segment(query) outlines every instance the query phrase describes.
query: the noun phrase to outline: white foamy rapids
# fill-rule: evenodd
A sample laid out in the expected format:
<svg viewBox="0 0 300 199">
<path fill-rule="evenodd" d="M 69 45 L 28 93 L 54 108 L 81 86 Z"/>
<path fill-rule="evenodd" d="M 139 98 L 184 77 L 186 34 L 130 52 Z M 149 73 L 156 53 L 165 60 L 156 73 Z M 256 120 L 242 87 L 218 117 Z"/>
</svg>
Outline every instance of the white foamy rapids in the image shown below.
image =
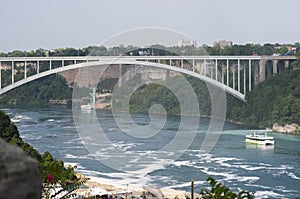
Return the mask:
<svg viewBox="0 0 300 199">
<path fill-rule="evenodd" d="M 82 159 L 89 160 L 90 158 L 90 160 L 94 159 L 94 158 L 88 155 L 77 156 L 72 154 L 65 154 L 64 158 L 69 159 Z"/>
<path fill-rule="evenodd" d="M 24 115 L 18 114 L 20 115 L 16 115 L 13 117 L 11 119 L 12 122 L 17 123 L 23 120 L 28 120 L 32 118 L 28 117 L 30 116 Z"/>
<path fill-rule="evenodd" d="M 138 143 L 127 143 L 123 141 L 118 141 L 120 142 L 113 143 L 111 147 L 112 148 L 107 148 L 109 149 L 116 148 L 121 150 L 126 151 L 133 148 L 134 147 L 135 147 L 137 146 L 142 144 Z"/>
<path fill-rule="evenodd" d="M 275 193 L 279 191 L 283 193 L 288 193 L 288 194 L 292 193 L 296 193 L 298 192 L 294 190 L 290 190 L 283 186 L 279 186 L 273 187 L 266 186 L 254 184 L 251 184 L 251 186 L 256 188 L 255 194 L 255 198 L 261 199 L 262 198 L 276 198 L 280 199 L 289 198 L 285 196 L 287 195 L 285 194 L 284 194 Z"/>
<path fill-rule="evenodd" d="M 256 196 L 254 197 L 258 199 L 271 198 L 278 198 L 283 199 L 287 197 L 284 197 L 284 195 L 279 194 L 272 191 L 256 191 L 254 195 Z"/>
<path fill-rule="evenodd" d="M 293 168 L 285 165 L 281 165 L 280 167 L 274 167 L 270 164 L 261 163 L 257 163 L 257 165 L 252 164 L 254 163 L 247 162 L 243 162 L 243 160 L 241 159 L 229 157 L 215 157 L 215 159 L 212 155 L 208 154 L 200 154 L 195 156 L 200 158 L 199 162 L 202 163 L 215 163 L 215 164 L 220 166 L 221 167 L 233 169 L 235 168 L 238 169 L 243 169 L 247 171 L 251 171 L 268 169 L 273 170 L 282 170 L 291 169 Z M 231 161 L 229 164 L 228 161 Z"/>
<path fill-rule="evenodd" d="M 188 161 L 177 161 L 173 163 L 173 165 L 178 166 L 188 166 L 193 167 L 198 169 L 209 176 L 219 176 L 223 178 L 220 180 L 226 181 L 230 181 L 247 182 L 251 183 L 259 180 L 260 178 L 257 176 L 244 176 L 236 174 L 235 169 L 256 170 L 265 168 L 264 166 L 252 167 L 252 165 L 243 163 L 242 164 L 241 166 L 239 162 L 242 161 L 241 159 L 229 157 L 213 157 L 213 155 L 209 154 L 196 154 L 198 155 L 194 155 L 199 158 L 199 159 Z M 216 170 L 216 168 L 221 168 L 223 171 Z M 211 165 L 212 162 L 214 166 L 208 166 L 208 162 Z"/>
<path fill-rule="evenodd" d="M 124 187 L 128 184 L 135 187 L 135 189 L 139 188 L 140 190 L 143 186 L 148 185 L 146 186 L 151 185 L 152 177 L 149 176 L 150 173 L 157 170 L 164 169 L 169 162 L 170 161 L 165 161 L 157 160 L 152 163 L 142 164 L 143 165 L 138 165 L 138 167 L 134 167 L 134 165 L 131 166 L 135 169 L 131 170 L 132 168 L 125 169 L 119 172 L 108 173 L 104 173 L 95 171 L 87 170 L 82 170 L 80 169 L 77 171 L 85 175 L 93 177 L 97 177 L 101 176 L 101 183 L 107 184 L 111 184 L 115 185 L 119 187 Z"/>
<path fill-rule="evenodd" d="M 24 131 L 23 132 L 20 136 L 22 139 L 27 140 L 38 140 L 42 138 L 42 136 L 40 135 L 36 136 L 38 135 L 32 134 L 25 134 Z"/>
<path fill-rule="evenodd" d="M 142 189 L 144 185 L 148 185 L 150 181 L 150 177 L 146 175 L 147 176 L 139 176 L 134 173 L 104 173 L 88 170 L 84 170 L 78 169 L 78 173 L 79 172 L 89 177 L 91 181 L 94 181 L 103 184 L 109 184 L 114 186 L 117 187 L 125 189 L 128 185 L 129 190 L 132 189 Z M 102 177 L 97 177 L 99 176 L 104 176 Z"/>
<path fill-rule="evenodd" d="M 82 141 L 80 138 L 74 138 L 76 139 L 72 139 L 68 141 L 65 141 L 62 143 L 67 144 L 75 144 L 80 143 L 81 145 Z"/>
<path fill-rule="evenodd" d="M 300 177 L 296 176 L 294 173 L 288 172 L 287 175 L 293 179 L 300 180 Z"/>
</svg>

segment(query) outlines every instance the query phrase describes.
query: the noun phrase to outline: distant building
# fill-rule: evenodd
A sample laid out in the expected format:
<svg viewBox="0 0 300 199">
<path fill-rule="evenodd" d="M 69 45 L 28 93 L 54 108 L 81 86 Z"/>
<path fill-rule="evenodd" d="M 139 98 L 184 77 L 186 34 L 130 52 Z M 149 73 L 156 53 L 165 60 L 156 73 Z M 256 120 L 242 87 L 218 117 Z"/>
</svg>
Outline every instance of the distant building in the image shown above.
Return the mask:
<svg viewBox="0 0 300 199">
<path fill-rule="evenodd" d="M 213 42 L 213 47 L 218 47 L 223 48 L 227 46 L 228 47 L 232 47 L 233 43 L 232 41 L 218 40 L 220 41 L 217 41 Z"/>
<path fill-rule="evenodd" d="M 186 40 L 182 39 L 178 41 L 178 46 L 181 47 L 192 46 L 196 47 L 197 45 L 197 41 L 195 40 Z"/>
</svg>

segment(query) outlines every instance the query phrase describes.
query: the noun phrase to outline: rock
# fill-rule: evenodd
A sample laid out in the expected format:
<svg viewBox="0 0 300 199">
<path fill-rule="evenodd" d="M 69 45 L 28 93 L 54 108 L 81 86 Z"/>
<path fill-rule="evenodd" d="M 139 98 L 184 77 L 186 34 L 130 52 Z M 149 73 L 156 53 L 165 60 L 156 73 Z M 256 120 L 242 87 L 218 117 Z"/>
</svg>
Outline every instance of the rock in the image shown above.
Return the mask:
<svg viewBox="0 0 300 199">
<path fill-rule="evenodd" d="M 299 125 L 294 123 L 292 124 L 286 124 L 285 126 L 281 126 L 276 123 L 275 123 L 272 128 L 272 132 L 273 131 L 281 133 L 292 134 L 297 134 L 299 130 Z"/>
<path fill-rule="evenodd" d="M 38 167 L 38 162 L 33 159 L 24 153 L 20 148 L 12 146 L 4 141 L 0 137 L 0 198 L 6 199 L 16 199 L 14 198 L 23 199 L 35 199 L 41 198 L 42 185 L 40 173 Z"/>
</svg>

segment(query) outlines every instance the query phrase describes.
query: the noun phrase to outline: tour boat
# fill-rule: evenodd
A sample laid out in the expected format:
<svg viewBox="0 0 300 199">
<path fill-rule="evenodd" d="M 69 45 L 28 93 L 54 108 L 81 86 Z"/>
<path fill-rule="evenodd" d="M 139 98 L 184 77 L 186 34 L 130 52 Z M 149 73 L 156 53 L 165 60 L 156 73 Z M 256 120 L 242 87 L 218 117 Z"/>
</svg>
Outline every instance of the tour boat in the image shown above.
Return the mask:
<svg viewBox="0 0 300 199">
<path fill-rule="evenodd" d="M 91 110 L 92 108 L 93 107 L 89 104 L 85 105 L 81 105 L 81 110 Z"/>
<path fill-rule="evenodd" d="M 267 133 L 264 135 L 257 135 L 255 132 L 254 134 L 246 135 L 246 139 L 245 142 L 248 143 L 263 145 L 273 145 L 275 144 L 274 137 L 268 136 Z"/>
</svg>

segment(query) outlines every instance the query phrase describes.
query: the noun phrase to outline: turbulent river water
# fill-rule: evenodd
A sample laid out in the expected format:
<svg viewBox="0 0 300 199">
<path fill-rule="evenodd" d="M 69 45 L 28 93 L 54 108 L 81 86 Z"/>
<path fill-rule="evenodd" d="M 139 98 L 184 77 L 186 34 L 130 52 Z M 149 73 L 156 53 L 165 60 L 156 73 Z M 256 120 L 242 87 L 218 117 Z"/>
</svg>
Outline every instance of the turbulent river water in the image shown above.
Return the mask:
<svg viewBox="0 0 300 199">
<path fill-rule="evenodd" d="M 300 136 L 279 134 L 268 132 L 268 135 L 274 136 L 276 142 L 274 146 L 268 147 L 261 147 L 254 145 L 249 145 L 244 142 L 245 135 L 254 131 L 235 124 L 225 122 L 223 129 L 213 149 L 206 153 L 201 152 L 201 146 L 210 122 L 210 118 L 201 118 L 198 129 L 192 141 L 187 149 L 182 151 L 182 155 L 175 160 L 171 160 L 173 156 L 168 151 L 164 151 L 164 160 L 159 159 L 160 156 L 148 155 L 154 154 L 176 137 L 181 120 L 181 116 L 168 116 L 163 128 L 154 136 L 150 138 L 137 138 L 126 134 L 132 129 L 129 123 L 124 130 L 118 127 L 111 112 L 107 111 L 96 111 L 97 121 L 111 142 L 110 146 L 100 146 L 99 141 L 91 136 L 85 137 L 78 133 L 78 128 L 75 124 L 72 109 L 60 108 L 4 107 L 0 109 L 7 113 L 15 122 L 22 138 L 33 146 L 40 152 L 50 151 L 56 158 L 77 166 L 76 171 L 91 176 L 97 177 L 108 183 L 124 185 L 131 187 L 149 184 L 162 187 L 189 191 L 191 179 L 195 180 L 195 190 L 199 192 L 204 187 L 208 187 L 206 180 L 208 176 L 212 176 L 235 191 L 240 190 L 254 191 L 257 198 L 294 198 L 300 195 Z M 136 114 L 131 116 L 137 124 L 142 126 L 149 124 L 149 115 Z M 124 170 L 114 167 L 114 163 L 121 163 L 125 160 L 119 157 L 121 153 L 114 153 L 107 147 L 116 148 L 127 158 L 124 165 L 129 168 Z M 92 113 L 88 112 L 83 114 L 83 117 L 89 117 Z M 136 157 L 147 157 L 140 161 Z M 185 134 L 189 136 L 189 131 L 187 127 Z M 106 159 L 111 164 L 105 164 Z M 128 157 L 133 159 L 128 161 Z"/>
</svg>

